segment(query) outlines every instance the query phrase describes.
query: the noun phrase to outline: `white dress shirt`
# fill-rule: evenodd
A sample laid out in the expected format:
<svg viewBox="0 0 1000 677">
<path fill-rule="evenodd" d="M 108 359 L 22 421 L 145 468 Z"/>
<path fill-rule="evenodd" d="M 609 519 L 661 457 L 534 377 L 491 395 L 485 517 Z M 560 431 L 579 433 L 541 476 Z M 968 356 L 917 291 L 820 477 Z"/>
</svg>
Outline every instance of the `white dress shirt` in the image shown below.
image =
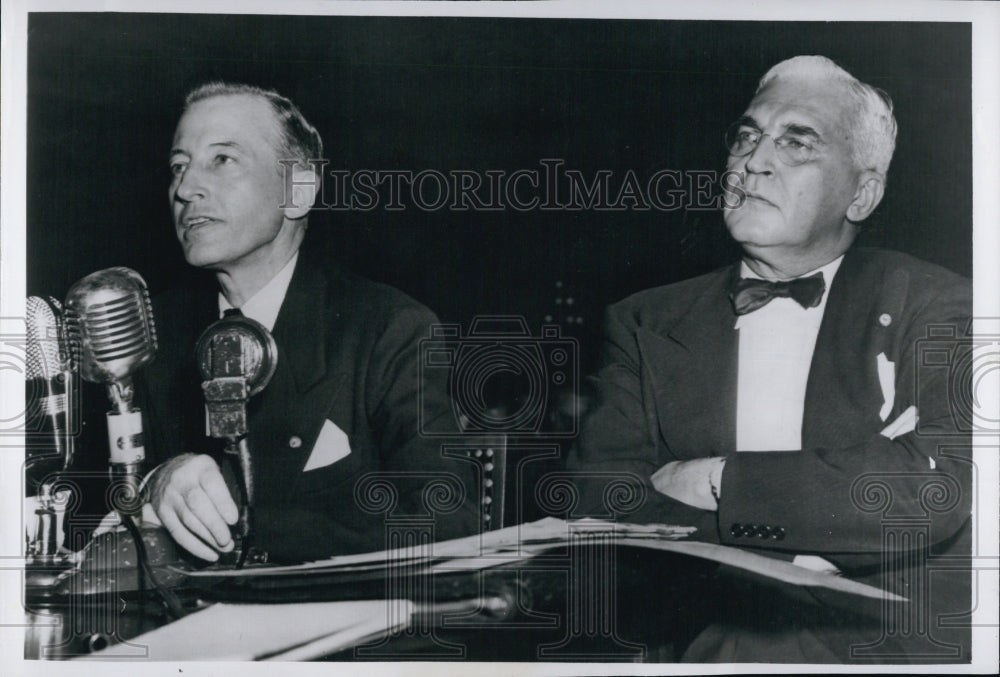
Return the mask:
<svg viewBox="0 0 1000 677">
<path fill-rule="evenodd" d="M 797 450 L 802 447 L 801 432 L 806 387 L 816 340 L 832 282 L 842 260 L 842 256 L 827 264 L 800 277 L 806 277 L 822 271 L 826 287 L 819 305 L 812 308 L 804 308 L 792 298 L 775 298 L 762 308 L 738 317 L 735 326 L 739 334 L 737 401 L 737 451 L 774 451 Z M 741 277 L 759 278 L 744 262 L 741 267 Z"/>
<path fill-rule="evenodd" d="M 298 257 L 298 250 L 275 276 L 239 308 L 243 315 L 258 322 L 265 327 L 268 331 L 272 331 L 292 277 Z M 234 308 L 220 291 L 218 295 L 218 304 L 220 317 L 228 310 Z"/>
</svg>

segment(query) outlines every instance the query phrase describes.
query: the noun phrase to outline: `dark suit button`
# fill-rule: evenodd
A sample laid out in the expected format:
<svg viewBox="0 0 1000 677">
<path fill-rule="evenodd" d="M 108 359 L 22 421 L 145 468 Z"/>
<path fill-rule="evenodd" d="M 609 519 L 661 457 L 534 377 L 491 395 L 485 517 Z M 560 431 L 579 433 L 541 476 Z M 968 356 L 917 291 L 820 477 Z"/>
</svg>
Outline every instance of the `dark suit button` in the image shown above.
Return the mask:
<svg viewBox="0 0 1000 677">
<path fill-rule="evenodd" d="M 757 531 L 757 535 L 759 538 L 766 539 L 771 536 L 771 528 L 767 525 L 761 525 Z"/>
<path fill-rule="evenodd" d="M 753 524 L 744 525 L 743 531 L 743 535 L 747 537 L 753 537 L 757 532 L 757 525 Z"/>
<path fill-rule="evenodd" d="M 773 528 L 771 532 L 771 538 L 775 540 L 783 540 L 785 536 L 785 529 L 779 526 Z"/>
<path fill-rule="evenodd" d="M 733 523 L 730 528 L 730 533 L 734 538 L 738 538 L 742 536 L 743 532 L 742 531 L 742 525 L 738 523 Z"/>
</svg>

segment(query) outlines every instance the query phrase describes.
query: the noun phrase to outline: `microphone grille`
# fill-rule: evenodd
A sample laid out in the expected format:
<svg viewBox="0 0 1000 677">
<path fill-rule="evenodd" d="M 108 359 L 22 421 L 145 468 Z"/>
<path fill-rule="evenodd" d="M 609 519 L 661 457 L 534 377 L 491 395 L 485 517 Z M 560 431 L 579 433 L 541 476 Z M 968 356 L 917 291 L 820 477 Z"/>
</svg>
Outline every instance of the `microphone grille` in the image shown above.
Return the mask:
<svg viewBox="0 0 1000 677">
<path fill-rule="evenodd" d="M 107 378 L 120 379 L 152 360 L 157 349 L 157 340 L 150 298 L 144 281 L 138 273 L 127 268 L 117 267 L 93 273 L 75 284 L 67 297 L 66 328 L 71 341 L 82 346 L 84 358 L 81 367 L 83 378 L 96 382 L 105 382 Z"/>
<path fill-rule="evenodd" d="M 26 299 L 26 379 L 54 378 L 58 373 L 72 369 L 75 363 L 74 356 L 65 338 L 62 317 L 62 306 L 56 299 L 31 296 Z"/>
</svg>

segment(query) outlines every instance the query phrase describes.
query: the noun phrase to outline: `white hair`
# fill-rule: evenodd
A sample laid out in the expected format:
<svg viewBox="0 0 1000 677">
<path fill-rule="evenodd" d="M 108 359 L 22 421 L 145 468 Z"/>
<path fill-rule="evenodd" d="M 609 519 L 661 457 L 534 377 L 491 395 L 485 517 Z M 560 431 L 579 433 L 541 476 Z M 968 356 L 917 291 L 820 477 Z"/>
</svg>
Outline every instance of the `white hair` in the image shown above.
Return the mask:
<svg viewBox="0 0 1000 677">
<path fill-rule="evenodd" d="M 864 170 L 874 170 L 886 176 L 895 147 L 897 124 L 893 114 L 893 105 L 888 93 L 860 81 L 828 58 L 821 56 L 797 56 L 775 64 L 761 79 L 757 89 L 758 93 L 772 81 L 780 79 L 796 79 L 825 80 L 845 85 L 852 108 L 852 156 L 857 168 Z"/>
</svg>

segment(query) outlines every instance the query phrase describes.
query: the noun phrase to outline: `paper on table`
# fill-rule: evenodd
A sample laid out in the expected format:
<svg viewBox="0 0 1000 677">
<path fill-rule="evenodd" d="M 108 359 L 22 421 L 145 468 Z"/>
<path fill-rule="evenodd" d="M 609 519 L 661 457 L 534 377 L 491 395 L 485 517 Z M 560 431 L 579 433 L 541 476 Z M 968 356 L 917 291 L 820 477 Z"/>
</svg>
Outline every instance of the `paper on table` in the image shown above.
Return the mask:
<svg viewBox="0 0 1000 677">
<path fill-rule="evenodd" d="M 568 542 L 571 534 L 583 529 L 587 531 L 613 533 L 616 537 L 625 536 L 656 540 L 682 538 L 693 533 L 696 528 L 654 524 L 648 525 L 606 521 L 591 518 L 568 521 L 552 517 L 461 538 L 413 547 L 340 556 L 298 565 L 222 569 L 210 568 L 197 571 L 177 570 L 193 578 L 249 578 L 260 576 L 296 575 L 313 572 L 328 572 L 338 570 L 358 570 L 366 566 L 377 568 L 391 562 L 397 566 L 411 560 L 421 561 L 487 556 L 492 554 L 521 551 L 527 546 L 542 543 L 563 544 Z"/>
<path fill-rule="evenodd" d="M 818 571 L 798 566 L 792 563 L 768 557 L 736 548 L 708 543 L 689 541 L 663 542 L 638 541 L 626 538 L 616 541 L 620 545 L 635 545 L 640 547 L 686 554 L 715 561 L 795 585 L 821 587 L 876 599 L 884 599 L 890 601 L 907 601 L 905 597 L 825 571 Z"/>
<path fill-rule="evenodd" d="M 614 530 L 606 544 L 638 547 L 699 557 L 746 570 L 794 585 L 820 587 L 876 599 L 884 599 L 888 601 L 907 601 L 904 597 L 840 576 L 836 571 L 812 569 L 737 548 L 709 543 L 671 539 L 653 538 L 654 529 L 644 533 L 641 529 L 631 534 L 629 529 Z M 510 555 L 498 556 L 494 553 L 475 557 L 449 559 L 433 565 L 429 571 L 438 572 L 481 569 L 512 562 Z M 517 560 L 528 559 L 544 551 L 567 543 L 536 542 L 522 544 Z M 601 531 L 585 524 L 576 534 L 599 535 Z M 645 525 L 653 528 L 658 525 Z"/>
<path fill-rule="evenodd" d="M 142 660 L 167 661 L 218 660 L 233 661 L 266 660 L 306 660 L 323 656 L 353 646 L 369 638 L 375 638 L 408 627 L 413 611 L 412 601 L 404 600 L 372 600 L 362 601 L 280 604 L 235 604 L 219 603 L 138 637 L 84 657 L 78 660 L 102 660 L 135 657 L 137 645 L 149 648 Z"/>
<path fill-rule="evenodd" d="M 464 538 L 430 544 L 429 548 L 403 549 L 338 557 L 302 565 L 234 570 L 208 570 L 190 573 L 192 577 L 230 578 L 284 576 L 353 571 L 360 567 L 379 567 L 391 562 L 395 565 L 410 563 L 424 567 L 429 574 L 489 568 L 531 558 L 544 551 L 574 543 L 584 536 L 607 536 L 608 543 L 668 551 L 703 558 L 751 571 L 789 584 L 821 587 L 878 599 L 901 601 L 906 599 L 874 587 L 853 581 L 830 572 L 812 570 L 790 563 L 733 547 L 699 542 L 678 540 L 692 533 L 694 528 L 652 524 L 645 525 L 592 519 L 565 521 L 553 517 Z"/>
</svg>

